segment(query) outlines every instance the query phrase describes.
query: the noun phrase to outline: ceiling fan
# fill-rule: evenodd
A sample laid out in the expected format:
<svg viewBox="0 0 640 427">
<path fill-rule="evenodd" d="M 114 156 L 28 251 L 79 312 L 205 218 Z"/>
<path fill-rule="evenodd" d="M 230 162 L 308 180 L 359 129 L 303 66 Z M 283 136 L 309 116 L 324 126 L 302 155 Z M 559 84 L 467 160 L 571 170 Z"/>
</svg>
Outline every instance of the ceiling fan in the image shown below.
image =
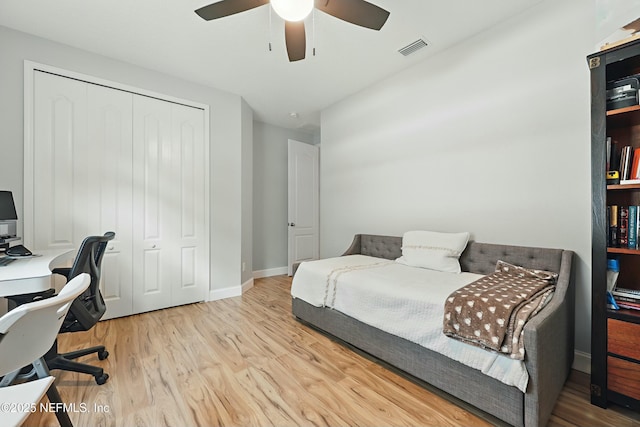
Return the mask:
<svg viewBox="0 0 640 427">
<path fill-rule="evenodd" d="M 314 7 L 319 10 L 342 20 L 359 26 L 376 30 L 380 30 L 389 16 L 389 12 L 364 0 L 221 0 L 200 8 L 195 11 L 200 17 L 208 21 L 250 10 L 270 3 L 276 13 L 285 20 L 285 38 L 289 61 L 297 61 L 305 58 L 306 42 L 304 19 L 310 14 Z"/>
</svg>

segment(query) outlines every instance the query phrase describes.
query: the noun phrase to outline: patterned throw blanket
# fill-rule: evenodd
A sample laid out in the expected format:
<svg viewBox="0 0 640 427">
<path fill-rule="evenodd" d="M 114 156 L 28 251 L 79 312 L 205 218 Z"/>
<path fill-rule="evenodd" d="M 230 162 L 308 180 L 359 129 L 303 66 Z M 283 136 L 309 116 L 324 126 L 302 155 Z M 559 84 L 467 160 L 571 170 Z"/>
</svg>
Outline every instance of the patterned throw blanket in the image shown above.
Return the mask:
<svg viewBox="0 0 640 427">
<path fill-rule="evenodd" d="M 558 274 L 540 270 L 532 270 L 498 261 L 495 272 L 455 291 L 446 299 L 443 324 L 444 335 L 475 345 L 509 355 L 514 359 L 524 360 L 524 345 L 523 334 L 525 323 L 542 309 L 553 294 Z"/>
</svg>

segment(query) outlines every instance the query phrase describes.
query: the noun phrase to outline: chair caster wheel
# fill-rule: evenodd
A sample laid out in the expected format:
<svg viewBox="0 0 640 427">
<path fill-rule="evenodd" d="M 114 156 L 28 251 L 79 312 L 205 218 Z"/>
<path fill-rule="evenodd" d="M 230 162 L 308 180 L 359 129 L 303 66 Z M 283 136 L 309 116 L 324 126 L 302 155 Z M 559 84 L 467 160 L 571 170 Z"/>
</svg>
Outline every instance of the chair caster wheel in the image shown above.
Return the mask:
<svg viewBox="0 0 640 427">
<path fill-rule="evenodd" d="M 95 377 L 95 380 L 98 385 L 102 385 L 106 383 L 109 377 L 109 375 L 105 373 L 106 374 L 100 375 L 102 376 Z"/>
<path fill-rule="evenodd" d="M 100 352 L 99 351 L 98 356 L 99 360 L 104 360 L 109 356 L 109 352 L 105 350 Z"/>
</svg>

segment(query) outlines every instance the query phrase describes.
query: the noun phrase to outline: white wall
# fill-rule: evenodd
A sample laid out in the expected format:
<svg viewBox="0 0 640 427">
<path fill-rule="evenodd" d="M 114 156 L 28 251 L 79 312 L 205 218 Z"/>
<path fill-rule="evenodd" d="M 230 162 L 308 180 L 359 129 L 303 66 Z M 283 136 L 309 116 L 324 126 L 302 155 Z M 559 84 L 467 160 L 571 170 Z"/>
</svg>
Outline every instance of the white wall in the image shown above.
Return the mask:
<svg viewBox="0 0 640 427">
<path fill-rule="evenodd" d="M 320 133 L 307 130 L 293 130 L 259 122 L 254 122 L 253 151 L 253 268 L 257 275 L 269 275 L 273 272 L 277 273 L 286 268 L 288 262 L 287 257 L 288 244 L 287 239 L 287 185 L 288 139 L 293 139 L 301 142 L 316 143 Z"/>
<path fill-rule="evenodd" d="M 242 142 L 241 155 L 242 165 L 241 169 L 242 173 L 241 179 L 242 205 L 241 203 L 242 221 L 242 225 L 241 232 L 242 236 L 241 269 L 242 274 L 241 279 L 242 285 L 248 282 L 252 284 L 253 274 L 253 201 L 253 112 L 248 104 L 243 99 L 242 104 Z"/>
<path fill-rule="evenodd" d="M 621 28 L 640 17 L 640 0 L 595 0 L 596 14 L 596 41 L 597 39 L 596 50 L 606 42 L 611 43 L 628 37 L 632 35 L 632 31 L 626 31 Z"/>
<path fill-rule="evenodd" d="M 242 100 L 239 96 L 182 80 L 163 74 L 6 28 L 0 26 L 0 145 L 3 165 L 0 169 L 0 188 L 14 191 L 19 218 L 23 215 L 23 60 L 29 60 L 157 92 L 210 105 L 211 206 L 211 290 L 241 286 L 241 247 L 242 243 L 241 200 L 243 164 L 241 154 L 241 146 L 252 146 L 252 132 L 242 134 L 242 120 L 248 113 L 242 106 Z"/>
<path fill-rule="evenodd" d="M 347 248 L 355 233 L 399 235 L 408 230 L 470 231 L 476 241 L 521 245 L 574 249 L 577 292 L 576 349 L 590 353 L 590 157 L 589 75 L 585 58 L 595 43 L 593 3 L 580 0 L 547 0 L 519 15 L 327 109 L 322 112 L 321 187 L 321 257 L 338 255 Z"/>
</svg>

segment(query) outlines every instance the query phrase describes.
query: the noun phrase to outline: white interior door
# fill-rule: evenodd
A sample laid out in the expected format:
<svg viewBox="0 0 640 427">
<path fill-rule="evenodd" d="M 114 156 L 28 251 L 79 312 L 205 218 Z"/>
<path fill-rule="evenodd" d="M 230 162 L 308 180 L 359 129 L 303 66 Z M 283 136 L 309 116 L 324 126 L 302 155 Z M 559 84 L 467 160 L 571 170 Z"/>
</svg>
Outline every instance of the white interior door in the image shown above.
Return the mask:
<svg viewBox="0 0 640 427">
<path fill-rule="evenodd" d="M 132 180 L 132 94 L 42 72 L 35 72 L 34 77 L 34 89 L 33 200 L 32 223 L 25 222 L 25 228 L 34 233 L 30 244 L 34 250 L 61 247 L 78 248 L 85 237 L 115 230 L 117 238 L 109 243 L 102 265 L 101 291 L 107 304 L 106 319 L 131 314 L 132 305 L 131 224 L 132 200 L 131 190 Z"/>
<path fill-rule="evenodd" d="M 207 214 L 208 198 L 206 192 L 207 172 L 207 157 L 204 142 L 204 115 L 202 110 L 142 96 L 134 96 L 134 198 L 134 312 L 141 312 L 204 300 L 208 289 L 208 239 Z"/>
<path fill-rule="evenodd" d="M 101 234 L 107 231 L 117 232 L 115 238 L 108 243 L 102 263 L 101 292 L 106 302 L 107 310 L 103 319 L 125 316 L 132 313 L 132 287 L 133 281 L 132 266 L 132 171 L 133 167 L 132 152 L 132 124 L 133 94 L 126 92 L 89 84 L 88 89 L 88 141 L 91 146 L 87 163 L 90 167 L 88 178 L 89 191 L 87 208 L 84 215 L 79 215 L 75 218 L 85 217 L 91 234 Z"/>
<path fill-rule="evenodd" d="M 61 78 L 47 73 L 38 72 L 34 73 L 34 115 L 32 161 L 33 176 L 29 178 L 33 209 L 29 213 L 25 213 L 25 244 L 32 250 L 63 248 L 74 248 L 85 235 L 87 224 L 75 220 L 75 213 L 79 211 L 87 201 L 88 186 L 87 143 L 87 84 L 76 80 Z"/>
<path fill-rule="evenodd" d="M 297 262 L 319 258 L 319 147 L 292 140 L 288 140 L 288 274 L 292 275 L 292 265 Z"/>
<path fill-rule="evenodd" d="M 206 174 L 206 152 L 204 142 L 204 118 L 202 110 L 173 103 L 171 107 L 172 145 L 172 181 L 170 190 L 175 196 L 171 217 L 172 224 L 171 237 L 172 262 L 176 264 L 175 273 L 172 284 L 172 305 L 180 305 L 204 300 L 209 287 L 208 264 L 208 250 L 207 239 L 208 233 L 206 217 L 208 197 L 205 190 Z"/>
<path fill-rule="evenodd" d="M 174 225 L 176 219 L 171 214 L 176 201 L 176 193 L 171 190 L 175 183 L 170 175 L 172 159 L 171 132 L 171 104 L 142 96 L 134 96 L 134 118 L 133 131 L 134 149 L 133 156 L 135 165 L 133 194 L 134 212 L 134 252 L 133 256 L 134 270 L 134 312 L 143 312 L 167 307 L 171 305 L 171 285 L 173 272 L 177 269 L 176 261 L 166 249 L 169 243 L 166 239 L 170 234 L 169 227 Z"/>
</svg>

